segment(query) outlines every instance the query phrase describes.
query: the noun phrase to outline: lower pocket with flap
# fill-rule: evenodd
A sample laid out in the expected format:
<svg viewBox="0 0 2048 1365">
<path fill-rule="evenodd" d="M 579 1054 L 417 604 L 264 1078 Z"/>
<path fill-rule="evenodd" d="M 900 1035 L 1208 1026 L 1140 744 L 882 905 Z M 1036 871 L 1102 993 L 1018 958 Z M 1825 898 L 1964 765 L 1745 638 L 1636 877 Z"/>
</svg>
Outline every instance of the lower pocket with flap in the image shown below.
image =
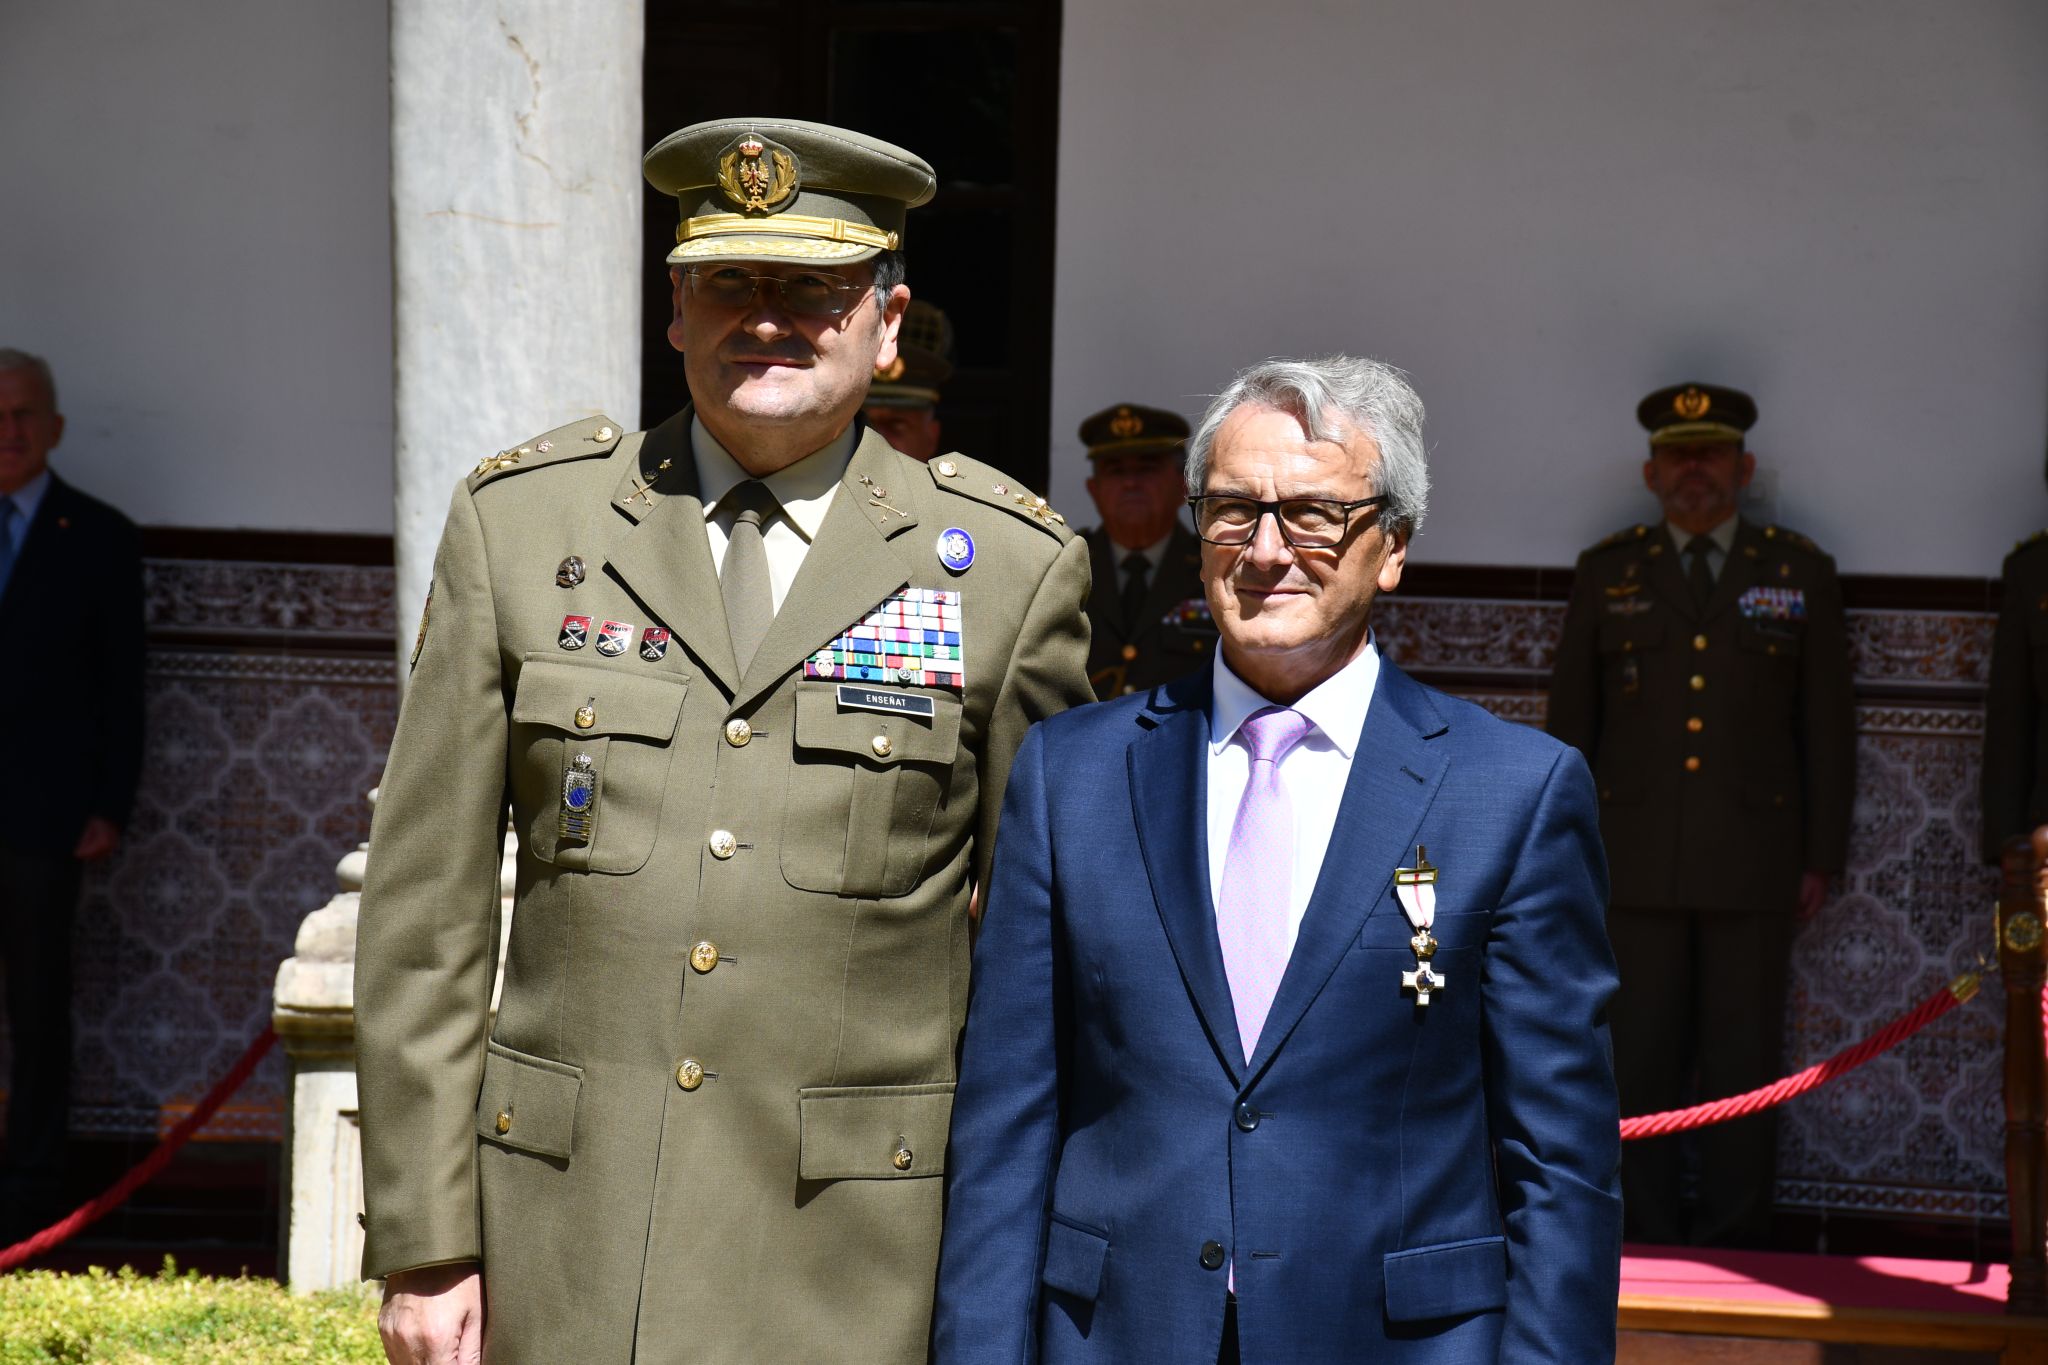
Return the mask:
<svg viewBox="0 0 2048 1365">
<path fill-rule="evenodd" d="M 901 1086 L 817 1087 L 799 1089 L 799 1177 L 808 1180 L 865 1179 L 898 1179 L 942 1175 L 955 1088 L 952 1082 Z"/>
<path fill-rule="evenodd" d="M 1504 1236 L 1493 1235 L 1391 1252 L 1383 1258 L 1386 1316 L 1390 1321 L 1405 1322 L 1462 1316 L 1506 1307 L 1506 1245 Z"/>
<path fill-rule="evenodd" d="M 481 1137 L 501 1145 L 541 1155 L 567 1159 L 571 1154 L 583 1068 L 517 1051 L 490 1040 L 477 1108 L 476 1130 Z"/>
</svg>

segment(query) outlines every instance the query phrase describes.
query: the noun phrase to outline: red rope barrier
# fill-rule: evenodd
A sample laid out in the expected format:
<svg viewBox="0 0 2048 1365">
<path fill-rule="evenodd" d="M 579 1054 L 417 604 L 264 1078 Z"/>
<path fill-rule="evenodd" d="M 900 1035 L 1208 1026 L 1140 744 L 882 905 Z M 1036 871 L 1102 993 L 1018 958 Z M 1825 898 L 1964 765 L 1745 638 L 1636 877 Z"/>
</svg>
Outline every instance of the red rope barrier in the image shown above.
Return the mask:
<svg viewBox="0 0 2048 1365">
<path fill-rule="evenodd" d="M 96 1198 L 83 1205 L 57 1223 L 0 1252 L 0 1273 L 5 1273 L 50 1250 L 121 1205 L 135 1190 L 155 1176 L 246 1080 L 277 1041 L 274 1031 L 267 1026 L 230 1070 L 158 1144 L 147 1157 Z"/>
<path fill-rule="evenodd" d="M 1880 1031 L 1799 1072 L 1745 1094 L 1687 1108 L 1623 1119 L 1620 1126 L 1622 1140 L 1659 1136 L 1715 1124 L 1772 1108 L 1845 1074 L 1901 1042 L 1974 996 L 1980 983 L 1976 973 L 1968 973 L 1936 991 L 1914 1010 L 1892 1021 Z"/>
</svg>

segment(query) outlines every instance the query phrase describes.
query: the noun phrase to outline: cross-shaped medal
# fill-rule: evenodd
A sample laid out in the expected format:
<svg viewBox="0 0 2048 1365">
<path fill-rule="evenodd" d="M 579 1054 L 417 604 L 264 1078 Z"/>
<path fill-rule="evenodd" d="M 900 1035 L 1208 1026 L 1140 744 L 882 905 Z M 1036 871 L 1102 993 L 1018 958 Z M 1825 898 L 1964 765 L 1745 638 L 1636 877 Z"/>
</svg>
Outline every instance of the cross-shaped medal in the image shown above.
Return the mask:
<svg viewBox="0 0 2048 1365">
<path fill-rule="evenodd" d="M 1416 991 L 1416 1004 L 1425 1007 L 1430 1004 L 1432 991 L 1443 991 L 1447 984 L 1447 978 L 1435 972 L 1429 962 L 1421 961 L 1415 969 L 1402 973 L 1402 988 Z"/>
</svg>

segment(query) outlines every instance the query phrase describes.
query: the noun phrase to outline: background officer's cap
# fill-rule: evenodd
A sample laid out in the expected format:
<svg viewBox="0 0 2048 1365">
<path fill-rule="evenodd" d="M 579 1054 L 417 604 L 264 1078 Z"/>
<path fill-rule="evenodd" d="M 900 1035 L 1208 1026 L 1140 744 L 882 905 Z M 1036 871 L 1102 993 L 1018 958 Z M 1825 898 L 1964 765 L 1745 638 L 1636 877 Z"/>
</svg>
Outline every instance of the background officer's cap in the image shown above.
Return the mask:
<svg viewBox="0 0 2048 1365">
<path fill-rule="evenodd" d="M 954 336 L 951 323 L 942 309 L 922 299 L 912 298 L 905 312 L 898 335 L 898 356 L 889 366 L 876 368 L 867 399 L 871 406 L 910 409 L 930 409 L 940 400 L 939 387 L 954 373 L 951 358 Z"/>
<path fill-rule="evenodd" d="M 1079 434 L 1091 461 L 1107 455 L 1153 451 L 1178 452 L 1190 435 L 1189 423 L 1177 413 L 1135 404 L 1118 404 L 1089 416 L 1080 425 Z"/>
<path fill-rule="evenodd" d="M 901 250 L 906 210 L 930 200 L 937 182 L 929 164 L 900 147 L 848 130 L 790 119 L 742 118 L 699 123 L 676 131 L 656 144 L 644 157 L 644 175 L 655 188 L 678 198 L 681 220 L 669 263 L 756 261 L 846 263 L 868 260 L 883 250 Z"/>
<path fill-rule="evenodd" d="M 1709 384 L 1689 383 L 1657 390 L 1642 400 L 1637 411 L 1638 422 L 1649 432 L 1652 447 L 1676 441 L 1722 439 L 1742 443 L 1758 416 L 1755 400 L 1739 390 Z"/>
</svg>

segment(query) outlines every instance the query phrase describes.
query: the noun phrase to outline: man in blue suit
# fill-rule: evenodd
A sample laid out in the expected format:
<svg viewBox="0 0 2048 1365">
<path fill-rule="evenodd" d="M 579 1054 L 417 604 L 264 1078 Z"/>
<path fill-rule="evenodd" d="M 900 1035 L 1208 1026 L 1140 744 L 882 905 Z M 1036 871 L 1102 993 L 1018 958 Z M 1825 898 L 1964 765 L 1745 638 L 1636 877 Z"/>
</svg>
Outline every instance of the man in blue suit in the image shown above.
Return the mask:
<svg viewBox="0 0 2048 1365">
<path fill-rule="evenodd" d="M 1053 717 L 1029 733 L 1011 775 L 979 945 L 947 1160 L 948 1205 L 936 1306 L 934 1350 L 939 1362 L 1554 1362 L 1612 1361 L 1620 1242 L 1617 1109 L 1605 1015 L 1617 980 L 1604 926 L 1607 885 L 1593 784 L 1576 750 L 1416 683 L 1376 653 L 1368 622 L 1375 595 L 1395 589 L 1427 498 L 1421 403 L 1398 370 L 1344 357 L 1251 368 L 1210 406 L 1186 458 L 1207 597 L 1223 646 L 1209 668 L 1155 690 Z"/>
</svg>

